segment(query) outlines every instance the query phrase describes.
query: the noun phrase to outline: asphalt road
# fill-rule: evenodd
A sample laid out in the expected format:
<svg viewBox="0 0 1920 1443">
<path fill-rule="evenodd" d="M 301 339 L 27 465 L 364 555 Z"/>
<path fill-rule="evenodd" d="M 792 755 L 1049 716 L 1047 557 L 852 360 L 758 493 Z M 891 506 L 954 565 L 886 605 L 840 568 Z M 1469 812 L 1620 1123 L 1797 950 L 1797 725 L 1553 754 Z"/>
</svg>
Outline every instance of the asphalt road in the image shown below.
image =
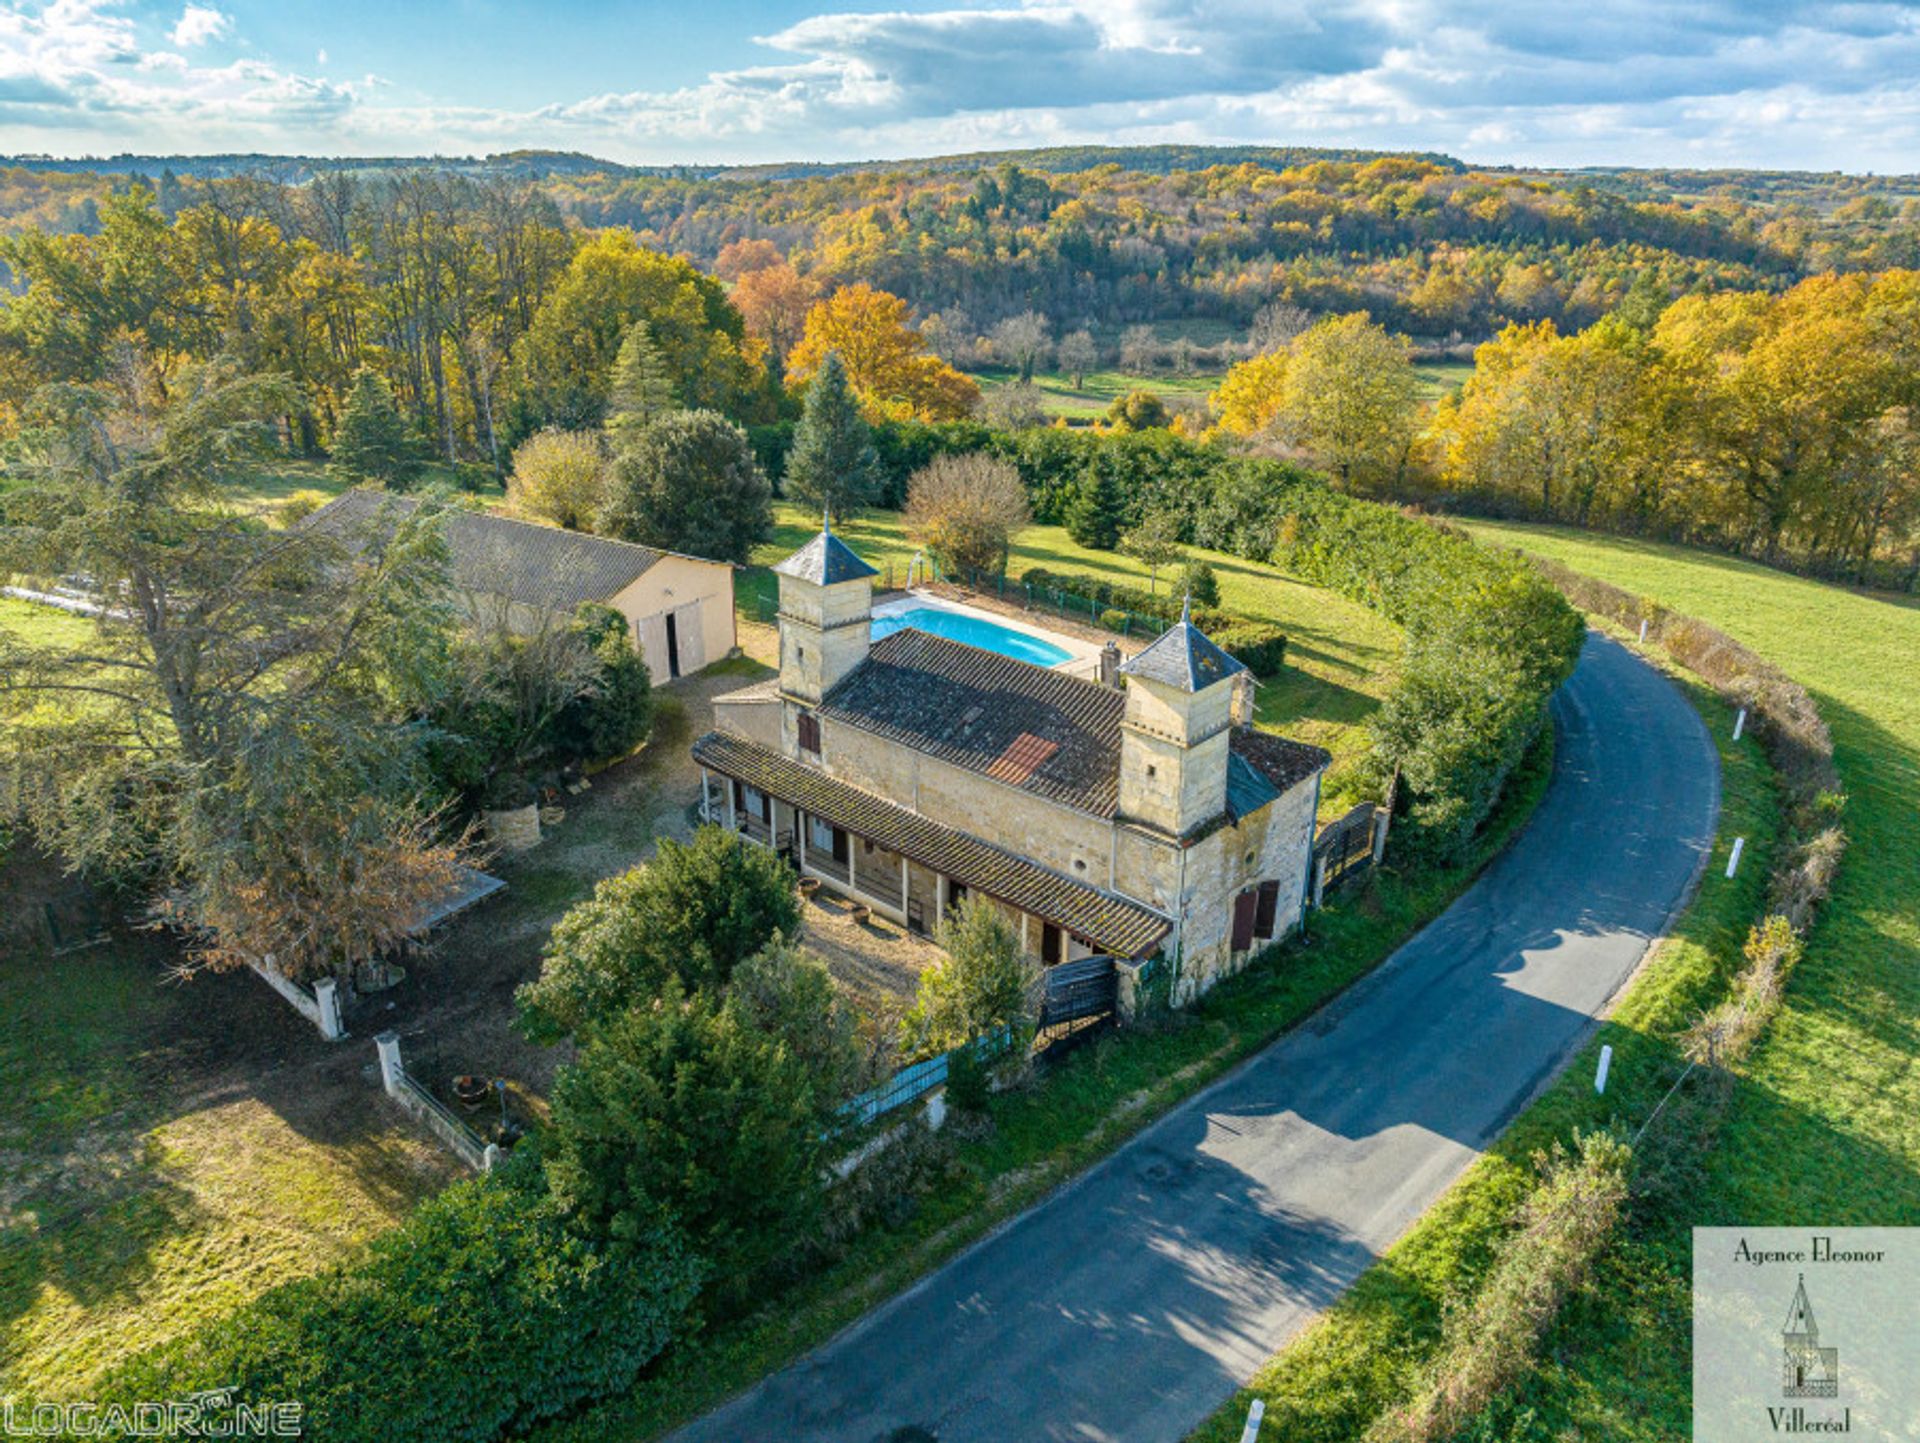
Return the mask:
<svg viewBox="0 0 1920 1443">
<path fill-rule="evenodd" d="M 1572 1053 L 1684 899 L 1711 843 L 1719 802 L 1716 756 L 1697 714 L 1666 680 L 1617 644 L 1591 636 L 1579 667 L 1554 704 L 1560 742 L 1550 789 L 1521 839 L 1449 910 L 1332 1005 L 1089 1171 L 815 1352 L 676 1435 L 680 1443 L 1025 1443 L 1168 1443 L 1181 1438 L 1404 1231 Z"/>
</svg>

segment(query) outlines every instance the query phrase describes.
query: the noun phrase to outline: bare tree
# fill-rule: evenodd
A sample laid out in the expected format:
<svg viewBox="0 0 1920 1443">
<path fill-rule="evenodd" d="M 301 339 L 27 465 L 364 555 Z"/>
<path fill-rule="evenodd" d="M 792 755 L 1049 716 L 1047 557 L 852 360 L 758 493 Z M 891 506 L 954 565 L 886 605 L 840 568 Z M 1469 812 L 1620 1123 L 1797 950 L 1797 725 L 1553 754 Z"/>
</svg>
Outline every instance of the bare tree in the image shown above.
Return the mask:
<svg viewBox="0 0 1920 1443">
<path fill-rule="evenodd" d="M 1313 317 L 1305 309 L 1286 301 L 1274 300 L 1264 304 L 1255 315 L 1248 331 L 1248 342 L 1254 354 L 1265 354 L 1285 348 L 1298 336 L 1311 327 Z"/>
<path fill-rule="evenodd" d="M 1043 360 L 1049 348 L 1049 324 L 1045 316 L 1030 310 L 999 321 L 992 330 L 992 342 L 995 353 L 1004 363 L 1016 367 L 1022 383 L 1030 382 L 1036 368 Z"/>
<path fill-rule="evenodd" d="M 1076 390 L 1082 387 L 1085 374 L 1099 364 L 1099 351 L 1089 331 L 1083 328 L 1070 333 L 1061 339 L 1056 349 L 1056 363 L 1069 375 Z"/>
<path fill-rule="evenodd" d="M 1157 366 L 1161 355 L 1161 346 L 1153 327 L 1144 323 L 1128 327 L 1122 334 L 1119 357 L 1122 370 L 1135 374 L 1151 373 Z"/>
<path fill-rule="evenodd" d="M 911 533 L 950 572 L 994 571 L 1004 566 L 1011 537 L 1032 520 L 1024 485 L 1012 464 L 982 452 L 940 455 L 910 478 L 905 516 Z"/>
</svg>

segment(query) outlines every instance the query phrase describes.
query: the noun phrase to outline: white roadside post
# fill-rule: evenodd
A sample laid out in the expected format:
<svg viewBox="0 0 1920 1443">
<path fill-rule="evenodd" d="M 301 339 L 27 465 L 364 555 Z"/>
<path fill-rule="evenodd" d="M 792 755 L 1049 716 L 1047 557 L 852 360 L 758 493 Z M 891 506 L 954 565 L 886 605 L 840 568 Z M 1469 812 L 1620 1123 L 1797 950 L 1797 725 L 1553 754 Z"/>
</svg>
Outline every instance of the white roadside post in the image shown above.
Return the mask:
<svg viewBox="0 0 1920 1443">
<path fill-rule="evenodd" d="M 1251 1404 L 1240 1443 L 1257 1443 L 1264 1415 L 1264 1400 L 1257 1398 Z"/>
<path fill-rule="evenodd" d="M 1600 1054 L 1594 1084 L 1596 1093 L 1603 1095 L 1606 1088 L 1613 1051 L 1611 1045 L 1603 1045 Z"/>
<path fill-rule="evenodd" d="M 319 1014 L 319 1028 L 324 1038 L 329 1041 L 340 1040 L 346 1035 L 341 1021 L 336 980 L 329 977 L 316 981 L 314 991 Z"/>
<path fill-rule="evenodd" d="M 1645 644 L 1647 639 L 1648 625 L 1647 619 L 1643 618 L 1640 623 L 1639 634 L 1639 641 L 1641 645 Z"/>
<path fill-rule="evenodd" d="M 1741 707 L 1738 712 L 1732 734 L 1732 739 L 1737 742 L 1741 739 L 1748 713 L 1746 707 Z"/>
<path fill-rule="evenodd" d="M 388 1094 L 397 1096 L 401 1094 L 405 1075 L 401 1060 L 399 1035 L 389 1029 L 375 1038 L 380 1067 L 383 1087 Z"/>
<path fill-rule="evenodd" d="M 1737 837 L 1734 842 L 1730 855 L 1725 875 L 1728 879 L 1732 879 L 1735 875 L 1740 862 L 1744 846 L 1744 837 Z"/>
</svg>

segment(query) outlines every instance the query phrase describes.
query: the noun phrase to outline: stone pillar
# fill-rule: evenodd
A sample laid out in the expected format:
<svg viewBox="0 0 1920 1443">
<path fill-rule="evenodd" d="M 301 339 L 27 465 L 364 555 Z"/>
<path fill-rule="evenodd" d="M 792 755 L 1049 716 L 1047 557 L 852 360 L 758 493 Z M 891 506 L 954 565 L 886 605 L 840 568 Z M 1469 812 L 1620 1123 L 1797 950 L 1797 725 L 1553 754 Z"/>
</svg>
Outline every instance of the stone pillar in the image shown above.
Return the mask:
<svg viewBox="0 0 1920 1443">
<path fill-rule="evenodd" d="M 1117 689 L 1120 685 L 1120 652 L 1116 642 L 1109 638 L 1102 647 L 1098 662 L 1098 680 L 1103 685 Z"/>
<path fill-rule="evenodd" d="M 938 1132 L 944 1124 L 946 1117 L 946 1107 L 943 1086 L 928 1095 L 925 1107 L 925 1115 L 930 1130 Z"/>
<path fill-rule="evenodd" d="M 389 1029 L 375 1038 L 383 1088 L 388 1094 L 397 1096 L 401 1094 L 405 1073 L 401 1058 L 399 1034 Z"/>
<path fill-rule="evenodd" d="M 1327 873 L 1327 857 L 1323 854 L 1316 860 L 1313 890 L 1313 905 L 1317 909 L 1323 906 L 1324 893 Z"/>
<path fill-rule="evenodd" d="M 319 1013 L 319 1029 L 326 1040 L 340 1040 L 346 1035 L 342 1024 L 335 978 L 327 977 L 316 981 L 314 990 Z"/>
<path fill-rule="evenodd" d="M 1378 865 L 1383 861 L 1391 818 L 1391 811 L 1384 806 L 1376 810 L 1373 820 L 1374 832 L 1372 855 L 1374 864 Z"/>
<path fill-rule="evenodd" d="M 490 1173 L 495 1169 L 501 1158 L 501 1149 L 497 1144 L 489 1143 L 484 1148 L 482 1160 L 482 1171 Z"/>
<path fill-rule="evenodd" d="M 700 767 L 701 781 L 701 813 L 703 822 L 711 823 L 711 798 L 709 773 L 705 767 Z"/>
</svg>

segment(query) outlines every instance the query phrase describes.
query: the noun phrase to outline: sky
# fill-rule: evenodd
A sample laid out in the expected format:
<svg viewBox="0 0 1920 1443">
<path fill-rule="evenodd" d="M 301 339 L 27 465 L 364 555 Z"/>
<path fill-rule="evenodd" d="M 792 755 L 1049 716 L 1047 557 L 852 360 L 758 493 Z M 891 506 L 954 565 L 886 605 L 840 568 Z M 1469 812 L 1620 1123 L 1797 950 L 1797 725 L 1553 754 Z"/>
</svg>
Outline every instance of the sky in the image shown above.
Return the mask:
<svg viewBox="0 0 1920 1443">
<path fill-rule="evenodd" d="M 0 153 L 94 154 L 253 151 L 323 155 L 478 154 L 537 146 L 651 164 L 875 159 L 1051 144 L 1209 142 L 1436 150 L 1485 164 L 1746 167 L 1892 172 L 1920 170 L 1920 2 L 1798 5 L 1772 0 L 1048 0 L 830 9 L 802 0 L 680 0 L 671 4 L 578 0 L 229 0 L 157 5 L 131 0 L 0 0 Z"/>
</svg>

